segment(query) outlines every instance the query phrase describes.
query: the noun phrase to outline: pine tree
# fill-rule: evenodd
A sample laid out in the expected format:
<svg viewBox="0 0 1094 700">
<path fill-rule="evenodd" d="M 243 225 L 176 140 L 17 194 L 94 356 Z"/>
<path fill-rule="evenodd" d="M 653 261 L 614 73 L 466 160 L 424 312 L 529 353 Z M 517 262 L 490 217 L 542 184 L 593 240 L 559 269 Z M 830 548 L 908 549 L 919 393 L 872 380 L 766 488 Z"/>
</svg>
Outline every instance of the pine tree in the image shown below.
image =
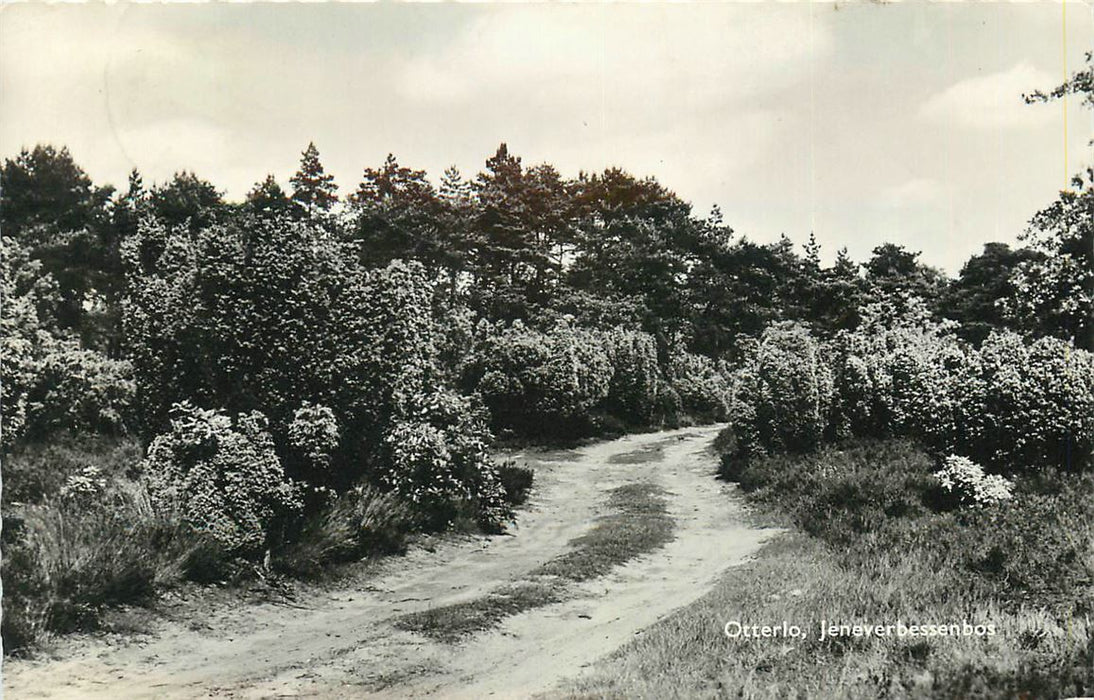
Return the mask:
<svg viewBox="0 0 1094 700">
<path fill-rule="evenodd" d="M 292 199 L 297 215 L 303 218 L 316 218 L 328 213 L 338 200 L 333 175 L 327 174 L 319 158 L 319 152 L 313 141 L 308 146 L 302 154 L 299 170 L 290 179 L 293 188 Z"/>
<path fill-rule="evenodd" d="M 289 211 L 292 202 L 271 173 L 261 182 L 256 184 L 246 197 L 246 208 L 257 215 L 268 217 L 274 217 Z"/>
</svg>

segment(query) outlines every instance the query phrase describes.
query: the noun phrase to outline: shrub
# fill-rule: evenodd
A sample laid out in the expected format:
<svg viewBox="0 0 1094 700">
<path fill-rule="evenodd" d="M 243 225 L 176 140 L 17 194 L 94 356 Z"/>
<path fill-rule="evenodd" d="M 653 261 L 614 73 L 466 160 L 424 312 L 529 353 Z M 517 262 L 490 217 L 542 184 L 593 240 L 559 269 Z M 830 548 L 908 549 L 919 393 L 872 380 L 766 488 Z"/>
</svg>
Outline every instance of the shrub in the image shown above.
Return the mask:
<svg viewBox="0 0 1094 700">
<path fill-rule="evenodd" d="M 70 475 L 59 491 L 61 500 L 75 506 L 86 505 L 96 502 L 101 499 L 106 489 L 107 483 L 100 470 L 96 466 L 88 465 L 75 474 Z"/>
<path fill-rule="evenodd" d="M 932 461 L 916 444 L 902 440 L 883 441 L 863 440 L 843 448 L 828 447 L 812 455 L 777 454 L 744 460 L 729 454 L 723 455 L 722 475 L 738 481 L 741 488 L 755 500 L 778 505 L 809 533 L 843 544 L 859 540 L 863 534 L 885 529 L 893 520 L 917 517 L 929 512 L 935 483 L 931 475 Z"/>
<path fill-rule="evenodd" d="M 490 438 L 483 412 L 473 406 L 469 399 L 449 391 L 436 391 L 416 398 L 407 407 L 407 413 L 396 420 L 384 440 L 385 456 L 382 462 L 384 466 L 379 476 L 381 484 L 415 507 L 427 527 L 437 530 L 446 527 L 460 517 L 466 517 L 492 529 L 512 514 L 488 454 Z"/>
<path fill-rule="evenodd" d="M 3 238 L 3 269 L 2 291 L 4 310 L 0 323 L 0 403 L 4 408 L 4 424 L 0 444 L 6 451 L 24 439 L 47 439 L 65 431 L 97 432 L 119 434 L 126 430 L 135 396 L 132 369 L 128 362 L 111 359 L 98 352 L 81 348 L 77 341 L 63 336 L 41 318 L 40 308 L 57 296 L 56 283 L 50 275 L 38 276 L 40 263 L 29 260 L 25 249 L 20 250 L 10 238 Z"/>
<path fill-rule="evenodd" d="M 944 491 L 962 505 L 985 506 L 994 505 L 1013 498 L 1013 484 L 1003 476 L 985 474 L 983 468 L 965 457 L 951 455 L 946 458 L 942 469 L 934 474 Z"/>
<path fill-rule="evenodd" d="M 362 274 L 347 246 L 319 226 L 289 218 L 240 216 L 195 232 L 145 222 L 122 245 L 127 287 L 123 307 L 123 325 L 139 391 L 143 433 L 148 438 L 167 428 L 173 404 L 186 400 L 223 407 L 231 413 L 261 410 L 278 425 L 285 425 L 304 400 L 318 401 L 340 410 L 330 399 L 338 388 L 346 389 L 337 373 L 347 357 L 361 350 L 363 306 L 368 299 Z"/>
<path fill-rule="evenodd" d="M 597 331 L 573 328 L 564 320 L 546 333 L 525 328 L 519 321 L 497 333 L 488 328 L 469 366 L 469 385 L 480 393 L 489 408 L 495 425 L 529 435 L 572 436 L 586 425 L 591 411 L 608 397 L 612 378 L 611 360 Z"/>
<path fill-rule="evenodd" d="M 517 466 L 512 460 L 508 460 L 496 467 L 499 482 L 504 492 L 506 502 L 516 506 L 526 502 L 534 480 L 534 471 L 526 467 Z"/>
<path fill-rule="evenodd" d="M 668 372 L 668 380 L 678 401 L 679 410 L 688 416 L 701 422 L 724 420 L 729 411 L 730 388 L 725 376 L 718 369 L 713 360 L 704 356 L 678 351 L 671 354 Z"/>
<path fill-rule="evenodd" d="M 128 362 L 111 359 L 96 351 L 81 349 L 75 341 L 49 341 L 37 368 L 35 379 L 26 396 L 27 438 L 42 439 L 62 431 L 120 434 L 126 430 L 135 399 L 135 385 L 131 377 L 132 368 Z"/>
<path fill-rule="evenodd" d="M 313 481 L 319 481 L 330 469 L 333 454 L 339 443 L 340 431 L 334 412 L 326 406 L 304 402 L 300 408 L 295 411 L 287 430 L 288 442 L 299 461 L 302 462 Z"/>
<path fill-rule="evenodd" d="M 661 381 L 658 363 L 656 343 L 653 337 L 646 333 L 616 328 L 604 334 L 603 339 L 611 367 L 611 378 L 604 402 L 604 410 L 632 425 L 649 425 L 654 420 Z"/>
<path fill-rule="evenodd" d="M 204 410 L 187 403 L 174 406 L 170 431 L 153 439 L 142 467 L 157 510 L 162 513 L 177 512 L 182 520 L 196 531 L 206 534 L 230 552 L 245 555 L 255 554 L 265 546 L 269 526 L 276 516 L 301 509 L 299 493 L 286 479 L 277 456 L 263 415 L 257 412 L 239 415 L 233 420 L 220 411 Z"/>
<path fill-rule="evenodd" d="M 824 436 L 833 390 L 831 374 L 818 345 L 804 326 L 780 323 L 765 330 L 753 355 L 744 362 L 736 377 L 733 417 L 739 447 L 747 454 L 760 455 L 770 451 L 809 451 L 819 446 Z"/>
<path fill-rule="evenodd" d="M 836 393 L 828 434 L 835 437 L 852 435 L 862 437 L 915 436 L 940 451 L 949 452 L 963 449 L 960 436 L 964 433 L 968 419 L 964 396 L 976 378 L 976 356 L 952 332 L 952 323 L 936 323 L 918 312 L 914 303 L 911 310 L 882 322 L 876 318 L 877 312 L 864 313 L 867 320 L 858 330 L 837 336 L 828 353 L 833 357 Z"/>
<path fill-rule="evenodd" d="M 1094 354 L 1075 348 L 1066 341 L 1045 337 L 1027 344 L 1017 334 L 996 332 L 990 335 L 979 350 L 979 381 L 968 387 L 966 413 L 970 416 L 968 435 L 972 454 L 994 467 L 1012 470 L 1036 470 L 1052 465 L 1077 471 L 1090 467 L 1094 450 Z"/>
<path fill-rule="evenodd" d="M 833 402 L 827 434 L 833 439 L 840 440 L 855 436 L 864 437 L 880 437 L 886 433 L 885 416 L 877 400 L 878 396 L 875 386 L 876 374 L 862 357 L 846 352 L 836 351 L 833 361 Z"/>
</svg>

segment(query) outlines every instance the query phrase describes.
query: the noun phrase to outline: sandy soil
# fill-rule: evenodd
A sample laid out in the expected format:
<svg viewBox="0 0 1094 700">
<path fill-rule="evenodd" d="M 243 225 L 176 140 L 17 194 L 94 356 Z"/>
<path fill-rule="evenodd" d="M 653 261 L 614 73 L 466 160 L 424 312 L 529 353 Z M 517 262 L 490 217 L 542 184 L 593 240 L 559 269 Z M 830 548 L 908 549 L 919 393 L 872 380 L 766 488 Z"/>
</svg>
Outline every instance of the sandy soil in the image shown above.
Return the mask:
<svg viewBox="0 0 1094 700">
<path fill-rule="evenodd" d="M 58 658 L 7 662 L 2 672 L 6 698 L 385 697 L 522 697 L 549 692 L 561 680 L 574 677 L 598 658 L 618 648 L 660 618 L 704 594 L 726 567 L 742 562 L 774 531 L 750 528 L 740 516 L 739 502 L 729 488 L 712 479 L 716 461 L 708 449 L 718 428 L 706 427 L 631 436 L 574 450 L 516 455 L 537 468 L 534 496 L 507 535 L 463 538 L 387 560 L 374 574 L 344 590 L 315 590 L 291 606 L 276 603 L 219 605 L 200 619 L 161 620 L 151 634 L 128 639 L 83 638 L 66 643 Z M 607 490 L 641 480 L 658 484 L 668 492 L 668 509 L 676 524 L 675 539 L 662 549 L 576 587 L 576 595 L 566 601 L 522 613 L 459 644 L 444 644 L 392 627 L 391 620 L 403 614 L 480 597 L 568 549 L 568 541 L 588 530 L 603 511 Z"/>
</svg>

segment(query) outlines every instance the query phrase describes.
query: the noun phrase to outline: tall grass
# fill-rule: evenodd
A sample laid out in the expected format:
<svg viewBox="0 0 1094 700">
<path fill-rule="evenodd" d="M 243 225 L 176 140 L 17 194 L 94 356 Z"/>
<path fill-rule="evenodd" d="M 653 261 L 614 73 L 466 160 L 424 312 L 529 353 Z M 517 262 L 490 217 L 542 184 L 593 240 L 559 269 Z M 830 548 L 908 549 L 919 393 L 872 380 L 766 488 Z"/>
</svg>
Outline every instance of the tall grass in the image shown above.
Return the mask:
<svg viewBox="0 0 1094 700">
<path fill-rule="evenodd" d="M 203 543 L 172 518 L 154 515 L 145 494 L 138 486 L 114 489 L 103 502 L 87 507 L 52 497 L 39 504 L 18 507 L 6 517 L 2 570 L 4 586 L 2 635 L 7 652 L 24 648 L 48 634 L 96 628 L 107 605 L 147 602 L 159 588 L 175 583 L 186 575 Z"/>
</svg>

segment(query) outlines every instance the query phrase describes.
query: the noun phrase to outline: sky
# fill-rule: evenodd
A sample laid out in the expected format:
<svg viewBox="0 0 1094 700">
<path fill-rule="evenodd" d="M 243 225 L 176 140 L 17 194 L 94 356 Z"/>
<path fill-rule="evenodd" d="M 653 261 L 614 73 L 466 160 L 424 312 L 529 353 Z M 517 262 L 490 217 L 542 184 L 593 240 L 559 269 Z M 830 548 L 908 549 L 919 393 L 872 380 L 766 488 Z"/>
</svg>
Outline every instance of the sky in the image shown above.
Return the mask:
<svg viewBox="0 0 1094 700">
<path fill-rule="evenodd" d="M 223 4 L 131 5 L 11 4 L 0 6 L 0 158 L 41 142 L 65 147 L 96 182 L 123 187 L 133 167 L 148 181 L 163 182 L 178 170 L 192 170 L 238 200 L 269 172 L 285 186 L 310 140 L 345 195 L 354 190 L 364 168 L 380 166 L 388 153 L 436 178 L 451 164 L 473 176 L 502 141 L 528 165 L 550 162 L 566 177 L 614 166 L 657 179 L 705 215 L 716 203 L 736 233 L 764 243 L 785 234 L 800 244 L 813 232 L 828 260 L 843 246 L 860 262 L 884 241 L 922 252 L 921 261 L 953 273 L 987 241 L 1015 242 L 1032 215 L 1052 201 L 1071 175 L 1090 163 L 1094 116 L 1078 99 L 1026 106 L 1021 94 L 1054 87 L 1080 66 L 1094 43 L 1094 3 L 987 4 L 918 2 L 894 4 L 748 3 L 607 4 Z"/>
</svg>

